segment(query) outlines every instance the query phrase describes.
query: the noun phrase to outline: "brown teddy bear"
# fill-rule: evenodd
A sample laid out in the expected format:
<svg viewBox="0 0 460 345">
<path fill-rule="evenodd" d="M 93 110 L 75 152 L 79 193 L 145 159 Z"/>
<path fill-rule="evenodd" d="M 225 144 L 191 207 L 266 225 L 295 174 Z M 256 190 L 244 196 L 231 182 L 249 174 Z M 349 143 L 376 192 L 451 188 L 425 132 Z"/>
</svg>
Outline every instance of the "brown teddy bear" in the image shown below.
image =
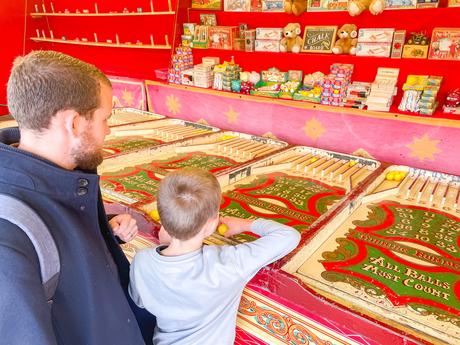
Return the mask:
<svg viewBox="0 0 460 345">
<path fill-rule="evenodd" d="M 357 40 L 357 34 L 358 34 L 356 25 L 352 24 L 345 24 L 338 30 L 337 35 L 338 39 L 336 41 L 331 51 L 336 54 L 347 54 L 354 55 L 356 50 Z"/>
<path fill-rule="evenodd" d="M 299 36 L 301 32 L 301 28 L 299 23 L 288 23 L 283 29 L 283 36 L 285 36 L 281 39 L 280 46 L 280 52 L 288 52 L 299 53 L 301 49 L 303 41 Z"/>
<path fill-rule="evenodd" d="M 356 16 L 361 14 L 364 10 L 369 9 L 370 12 L 374 15 L 376 15 L 382 13 L 385 8 L 385 0 L 348 0 L 348 11 L 351 16 Z"/>
<path fill-rule="evenodd" d="M 285 0 L 284 2 L 284 6 L 285 12 L 289 14 L 293 14 L 297 16 L 301 15 L 302 13 L 306 11 L 307 7 L 307 0 Z"/>
</svg>

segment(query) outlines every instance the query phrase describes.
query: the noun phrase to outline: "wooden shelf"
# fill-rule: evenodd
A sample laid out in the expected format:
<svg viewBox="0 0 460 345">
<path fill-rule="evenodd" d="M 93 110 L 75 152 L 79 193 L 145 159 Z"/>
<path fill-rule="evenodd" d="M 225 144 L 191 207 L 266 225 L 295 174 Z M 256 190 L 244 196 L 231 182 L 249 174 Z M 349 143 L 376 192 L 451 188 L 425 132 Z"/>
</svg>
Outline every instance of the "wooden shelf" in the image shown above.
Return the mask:
<svg viewBox="0 0 460 345">
<path fill-rule="evenodd" d="M 29 14 L 34 18 L 44 17 L 42 16 L 49 17 L 53 16 L 56 17 L 83 17 L 87 16 L 96 17 L 101 17 L 118 16 L 116 17 L 125 16 L 158 16 L 169 15 L 173 15 L 176 13 L 173 11 L 165 11 L 161 12 L 142 12 L 114 13 L 42 13 L 38 12 Z"/>
<path fill-rule="evenodd" d="M 204 48 L 192 48 L 194 53 L 201 56 L 200 52 L 208 52 L 203 55 L 214 54 L 225 54 L 243 56 L 246 54 L 261 55 L 259 58 L 263 58 L 263 56 L 279 56 L 283 55 L 290 59 L 294 59 L 300 56 L 306 56 L 315 57 L 323 59 L 331 59 L 335 60 L 339 59 L 343 60 L 347 60 L 351 63 L 357 59 L 357 61 L 362 60 L 361 63 L 377 62 L 381 63 L 387 60 L 401 64 L 407 63 L 415 66 L 421 63 L 428 62 L 433 63 L 439 62 L 443 64 L 450 63 L 454 64 L 460 62 L 460 60 L 451 60 L 435 59 L 423 58 L 419 59 L 411 58 L 397 58 L 385 57 L 361 56 L 346 54 L 321 53 L 307 52 L 292 53 L 290 52 L 275 52 L 253 51 L 249 51 L 228 49 Z M 452 65 L 453 68 L 457 66 Z"/>
<path fill-rule="evenodd" d="M 385 112 L 373 111 L 365 109 L 357 109 L 337 106 L 323 105 L 306 101 L 302 101 L 289 99 L 275 98 L 253 95 L 249 95 L 227 91 L 214 89 L 156 81 L 146 80 L 146 85 L 161 85 L 172 88 L 214 95 L 229 98 L 233 98 L 256 102 L 271 103 L 291 106 L 302 109 L 306 109 L 334 113 L 345 113 L 353 115 L 383 119 L 390 119 L 407 122 L 421 124 L 442 126 L 456 128 L 460 128 L 460 116 L 451 114 L 445 114 L 438 108 L 434 115 L 430 116 L 421 115 L 416 113 L 405 112 L 401 112 L 397 109 L 397 105 L 394 102 L 389 112 Z"/>
<path fill-rule="evenodd" d="M 95 46 L 113 48 L 128 48 L 143 49 L 166 50 L 170 50 L 172 46 L 168 45 L 150 45 L 142 44 L 144 45 L 132 44 L 122 44 L 98 42 L 92 42 L 71 40 L 53 39 L 45 38 L 31 37 L 30 39 L 35 42 L 61 43 L 62 44 L 78 45 Z"/>
</svg>

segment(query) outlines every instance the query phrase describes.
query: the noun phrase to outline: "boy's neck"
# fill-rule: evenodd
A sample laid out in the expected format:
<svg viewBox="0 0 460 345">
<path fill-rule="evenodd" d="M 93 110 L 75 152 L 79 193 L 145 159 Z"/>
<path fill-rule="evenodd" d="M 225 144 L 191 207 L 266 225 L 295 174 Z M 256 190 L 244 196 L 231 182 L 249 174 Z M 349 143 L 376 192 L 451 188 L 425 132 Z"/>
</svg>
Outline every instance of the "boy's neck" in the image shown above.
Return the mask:
<svg viewBox="0 0 460 345">
<path fill-rule="evenodd" d="M 195 251 L 199 249 L 203 246 L 203 239 L 200 235 L 191 239 L 183 241 L 172 237 L 170 244 L 165 249 L 161 250 L 161 255 L 168 256 L 177 256 L 187 254 L 191 252 Z"/>
</svg>

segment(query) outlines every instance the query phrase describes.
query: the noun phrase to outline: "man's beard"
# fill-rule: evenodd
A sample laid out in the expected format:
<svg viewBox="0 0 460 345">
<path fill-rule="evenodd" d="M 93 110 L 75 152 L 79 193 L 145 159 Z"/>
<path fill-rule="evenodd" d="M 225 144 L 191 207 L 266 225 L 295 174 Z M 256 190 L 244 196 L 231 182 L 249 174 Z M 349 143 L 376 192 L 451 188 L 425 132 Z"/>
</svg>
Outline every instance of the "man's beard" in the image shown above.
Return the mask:
<svg viewBox="0 0 460 345">
<path fill-rule="evenodd" d="M 103 161 L 103 152 L 101 148 L 97 149 L 94 146 L 94 140 L 88 132 L 84 132 L 80 141 L 76 147 L 72 148 L 71 153 L 72 156 L 76 165 L 79 169 L 92 171 L 96 169 Z"/>
</svg>

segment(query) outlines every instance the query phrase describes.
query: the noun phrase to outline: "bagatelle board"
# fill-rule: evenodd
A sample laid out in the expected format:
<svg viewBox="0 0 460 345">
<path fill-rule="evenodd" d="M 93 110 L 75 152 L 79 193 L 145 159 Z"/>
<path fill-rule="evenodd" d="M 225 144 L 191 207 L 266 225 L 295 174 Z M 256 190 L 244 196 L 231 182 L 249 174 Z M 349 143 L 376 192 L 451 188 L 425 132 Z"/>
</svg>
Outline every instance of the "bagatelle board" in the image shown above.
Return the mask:
<svg viewBox="0 0 460 345">
<path fill-rule="evenodd" d="M 440 344 L 460 344 L 460 254 L 459 250 L 460 236 L 460 177 L 401 166 L 391 166 L 374 181 L 363 195 L 352 205 L 338 214 L 283 266 L 282 270 L 295 275 L 318 293 L 352 309 L 431 343 Z"/>
<path fill-rule="evenodd" d="M 103 150 L 105 158 L 117 155 L 144 149 L 154 146 L 172 142 L 200 135 L 218 132 L 220 129 L 210 126 L 178 119 L 161 119 L 153 121 L 147 121 L 118 126 L 111 128 L 111 133 L 105 139 Z"/>
<path fill-rule="evenodd" d="M 113 108 L 112 115 L 109 119 L 108 123 L 110 127 L 127 124 L 154 120 L 166 118 L 164 115 L 157 114 L 133 108 Z"/>
<path fill-rule="evenodd" d="M 16 121 L 12 116 L 8 115 L 3 115 L 5 116 L 0 116 L 0 129 L 3 128 L 14 127 L 18 126 L 17 122 Z"/>
<path fill-rule="evenodd" d="M 167 145 L 161 145 L 106 159 L 99 168 L 101 189 L 105 199 L 118 202 L 148 212 L 152 211 L 159 182 L 169 171 L 190 166 L 203 168 L 215 174 L 220 181 L 228 179 L 227 171 L 239 168 L 245 169 L 245 165 L 249 164 L 287 147 L 285 142 L 231 131 L 203 135 L 174 142 Z M 225 185 L 229 183 L 224 181 L 220 183 Z"/>
<path fill-rule="evenodd" d="M 329 214 L 332 209 L 347 198 L 353 190 L 365 181 L 375 170 L 380 164 L 374 160 L 314 148 L 298 146 L 270 156 L 265 159 L 241 169 L 229 172 L 226 186 L 223 186 L 223 196 L 220 212 L 221 216 L 231 216 L 248 219 L 261 218 L 271 219 L 293 227 L 302 232 L 308 232 L 313 224 Z M 255 239 L 252 234 L 240 234 L 228 239 L 216 233 L 206 241 L 214 244 L 227 243 L 238 243 Z"/>
</svg>

